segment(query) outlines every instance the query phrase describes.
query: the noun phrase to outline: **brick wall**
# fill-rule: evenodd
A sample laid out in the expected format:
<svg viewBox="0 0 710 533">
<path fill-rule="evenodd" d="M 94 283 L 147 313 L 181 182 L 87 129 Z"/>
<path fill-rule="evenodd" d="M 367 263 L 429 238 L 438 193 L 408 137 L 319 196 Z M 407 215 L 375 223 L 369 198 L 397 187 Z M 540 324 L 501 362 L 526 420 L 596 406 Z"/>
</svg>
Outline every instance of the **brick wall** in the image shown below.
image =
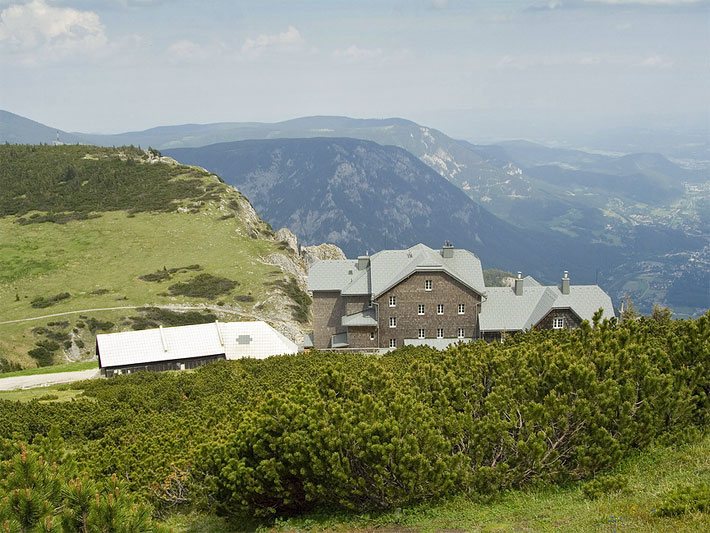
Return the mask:
<svg viewBox="0 0 710 533">
<path fill-rule="evenodd" d="M 330 344 L 331 336 L 346 329 L 341 326 L 341 321 L 345 308 L 345 304 L 338 291 L 314 292 L 312 305 L 313 317 L 314 348 L 319 349 L 329 348 Z"/>
<path fill-rule="evenodd" d="M 348 327 L 348 340 L 350 348 L 377 348 L 377 328 L 373 327 Z M 374 333 L 374 340 L 370 340 L 370 334 Z"/>
<path fill-rule="evenodd" d="M 314 348 L 319 349 L 329 348 L 332 335 L 344 332 L 348 329 L 342 326 L 342 317 L 366 309 L 369 303 L 369 296 L 348 296 L 342 297 L 339 291 L 315 291 L 313 295 L 313 302 L 312 306 L 313 318 Z M 367 342 L 370 342 L 368 332 Z M 366 344 L 370 347 L 375 345 Z"/>
<path fill-rule="evenodd" d="M 475 338 L 477 334 L 477 306 L 480 302 L 480 296 L 443 272 L 417 272 L 379 297 L 376 301 L 379 305 L 380 347 L 388 347 L 390 339 L 396 339 L 398 348 L 404 344 L 404 339 L 417 339 L 420 327 L 425 329 L 426 338 L 436 338 L 437 328 L 444 328 L 444 338 L 457 338 L 459 328 L 464 328 L 465 338 Z M 397 328 L 389 328 L 389 317 L 397 317 Z M 424 304 L 426 313 L 422 316 L 418 315 L 418 304 Z M 396 307 L 389 307 L 389 298 L 393 294 L 396 298 Z M 437 315 L 437 304 L 444 304 L 444 315 Z M 461 303 L 465 305 L 465 315 L 458 315 L 458 306 Z M 432 280 L 432 291 L 425 290 L 425 280 Z"/>
</svg>

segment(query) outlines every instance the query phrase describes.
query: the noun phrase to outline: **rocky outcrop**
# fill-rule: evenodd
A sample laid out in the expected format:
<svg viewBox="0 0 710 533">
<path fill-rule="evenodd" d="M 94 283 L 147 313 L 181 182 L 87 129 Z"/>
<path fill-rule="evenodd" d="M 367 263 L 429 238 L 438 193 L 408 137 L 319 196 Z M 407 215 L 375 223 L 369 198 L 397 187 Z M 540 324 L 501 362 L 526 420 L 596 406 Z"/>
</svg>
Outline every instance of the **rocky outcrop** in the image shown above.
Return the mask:
<svg viewBox="0 0 710 533">
<path fill-rule="evenodd" d="M 323 244 L 303 247 L 300 254 L 308 268 L 314 263 L 321 260 L 342 260 L 347 258 L 344 253 L 337 245 L 325 243 Z"/>
</svg>

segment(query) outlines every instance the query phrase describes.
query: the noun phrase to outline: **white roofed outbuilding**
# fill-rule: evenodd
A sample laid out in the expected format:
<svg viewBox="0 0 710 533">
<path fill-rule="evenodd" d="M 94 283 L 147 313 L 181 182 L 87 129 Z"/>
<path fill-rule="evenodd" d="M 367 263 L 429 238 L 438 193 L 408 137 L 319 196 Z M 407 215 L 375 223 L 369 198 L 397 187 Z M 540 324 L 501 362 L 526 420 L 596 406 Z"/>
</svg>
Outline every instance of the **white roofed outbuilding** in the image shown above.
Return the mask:
<svg viewBox="0 0 710 533">
<path fill-rule="evenodd" d="M 295 354 L 299 351 L 297 345 L 263 321 L 245 322 L 211 323 L 123 332 L 97 335 L 96 342 L 96 352 L 101 370 L 105 375 L 142 370 L 176 370 L 196 367 L 215 360 L 250 358 L 262 359 L 274 355 Z"/>
</svg>

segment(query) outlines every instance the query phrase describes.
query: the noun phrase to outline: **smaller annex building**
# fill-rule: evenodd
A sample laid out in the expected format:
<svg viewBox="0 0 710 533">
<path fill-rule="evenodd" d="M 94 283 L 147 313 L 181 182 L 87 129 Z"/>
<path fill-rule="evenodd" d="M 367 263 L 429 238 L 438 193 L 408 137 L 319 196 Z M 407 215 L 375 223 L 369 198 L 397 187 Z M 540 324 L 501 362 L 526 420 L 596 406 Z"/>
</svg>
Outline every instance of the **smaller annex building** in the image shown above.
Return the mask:
<svg viewBox="0 0 710 533">
<path fill-rule="evenodd" d="M 101 373 L 108 377 L 118 374 L 147 371 L 181 370 L 194 368 L 216 360 L 250 358 L 262 359 L 274 355 L 295 354 L 299 351 L 297 345 L 263 321 L 248 322 L 211 323 L 123 332 L 97 335 L 96 342 L 96 353 Z"/>
</svg>

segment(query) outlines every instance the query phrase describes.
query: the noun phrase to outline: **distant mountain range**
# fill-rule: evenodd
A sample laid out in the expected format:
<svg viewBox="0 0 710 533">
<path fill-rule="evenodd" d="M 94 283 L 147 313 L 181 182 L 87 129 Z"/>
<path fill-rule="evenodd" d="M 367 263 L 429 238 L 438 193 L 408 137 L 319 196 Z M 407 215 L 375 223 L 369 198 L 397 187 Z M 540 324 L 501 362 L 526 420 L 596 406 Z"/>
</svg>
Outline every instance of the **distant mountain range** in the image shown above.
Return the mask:
<svg viewBox="0 0 710 533">
<path fill-rule="evenodd" d="M 300 200 L 308 199 L 310 209 L 327 192 L 339 163 L 333 153 L 321 147 L 323 141 L 308 145 L 322 161 L 311 160 L 294 145 L 275 143 L 278 139 L 335 138 L 348 157 L 354 157 L 351 147 L 342 146 L 342 137 L 375 142 L 359 146 L 357 152 L 371 152 L 371 157 L 349 159 L 357 172 L 373 174 L 375 160 L 383 165 L 378 173 L 392 177 L 395 192 L 403 184 L 394 180 L 400 160 L 383 154 L 382 147 L 395 146 L 405 150 L 460 190 L 483 209 L 476 223 L 486 228 L 488 210 L 507 225 L 490 224 L 491 231 L 511 242 L 509 252 L 496 250 L 495 240 L 477 226 L 469 233 L 482 239 L 470 248 L 484 256 L 488 254 L 494 266 L 537 272 L 544 268 L 547 281 L 553 281 L 560 268 L 574 269 L 584 281 L 600 280 L 617 298 L 630 293 L 644 310 L 654 302 L 677 302 L 680 297 L 667 298 L 669 291 L 694 285 L 684 278 L 703 279 L 710 266 L 710 188 L 706 169 L 683 167 L 658 154 L 634 154 L 615 156 L 568 149 L 551 148 L 522 140 L 489 145 L 478 145 L 450 138 L 440 131 L 402 119 L 355 119 L 344 117 L 306 117 L 273 124 L 251 123 L 186 124 L 112 135 L 99 135 L 59 132 L 60 142 L 152 146 L 221 173 L 244 191 L 274 226 L 284 221 L 307 241 L 327 236 L 327 218 L 318 223 L 301 221 L 294 210 L 280 211 L 276 203 L 288 201 L 278 196 L 289 181 L 288 168 L 271 164 L 272 150 L 287 150 L 294 164 L 306 175 L 310 166 L 322 169 L 330 184 L 315 179 L 309 196 L 307 182 L 298 183 Z M 411 223 L 414 234 L 427 235 L 428 244 L 438 245 L 441 238 L 453 238 L 458 229 L 432 208 L 441 227 L 429 226 L 408 221 L 400 227 L 396 223 L 404 210 L 380 203 L 382 214 L 369 216 L 388 232 L 371 232 L 344 195 L 331 197 L 331 204 L 345 213 L 352 226 L 331 231 L 349 253 L 378 249 L 383 242 L 409 243 Z M 58 131 L 7 112 L 0 112 L 0 142 L 52 142 Z M 225 145 L 225 141 L 268 139 L 273 143 L 247 145 L 256 153 L 252 158 L 244 149 Z M 443 205 L 430 190 L 428 199 L 408 193 L 413 200 L 435 206 Z M 220 147 L 172 153 L 173 148 L 200 147 L 217 143 Z M 415 172 L 412 159 L 403 170 L 424 179 L 421 166 Z M 269 173 L 280 186 L 266 187 L 263 176 Z M 456 235 L 456 245 L 467 246 L 471 238 Z M 536 246 L 526 246 L 514 238 L 516 234 Z M 426 174 L 425 183 L 434 184 L 432 174 Z M 238 150 L 230 156 L 218 152 Z"/>
<path fill-rule="evenodd" d="M 473 250 L 483 259 L 484 265 L 523 270 L 545 279 L 555 279 L 566 265 L 580 277 L 593 278 L 596 264 L 587 256 L 580 260 L 567 250 L 568 238 L 523 230 L 508 224 L 474 202 L 456 187 L 404 149 L 350 138 L 309 138 L 241 141 L 215 144 L 200 148 L 186 148 L 163 151 L 168 155 L 183 162 L 204 167 L 220 175 L 243 192 L 252 202 L 259 213 L 275 227 L 288 227 L 306 243 L 334 242 L 350 256 L 423 242 L 435 247 L 450 239 L 458 246 Z M 610 250 L 597 246 L 601 258 Z"/>
</svg>

